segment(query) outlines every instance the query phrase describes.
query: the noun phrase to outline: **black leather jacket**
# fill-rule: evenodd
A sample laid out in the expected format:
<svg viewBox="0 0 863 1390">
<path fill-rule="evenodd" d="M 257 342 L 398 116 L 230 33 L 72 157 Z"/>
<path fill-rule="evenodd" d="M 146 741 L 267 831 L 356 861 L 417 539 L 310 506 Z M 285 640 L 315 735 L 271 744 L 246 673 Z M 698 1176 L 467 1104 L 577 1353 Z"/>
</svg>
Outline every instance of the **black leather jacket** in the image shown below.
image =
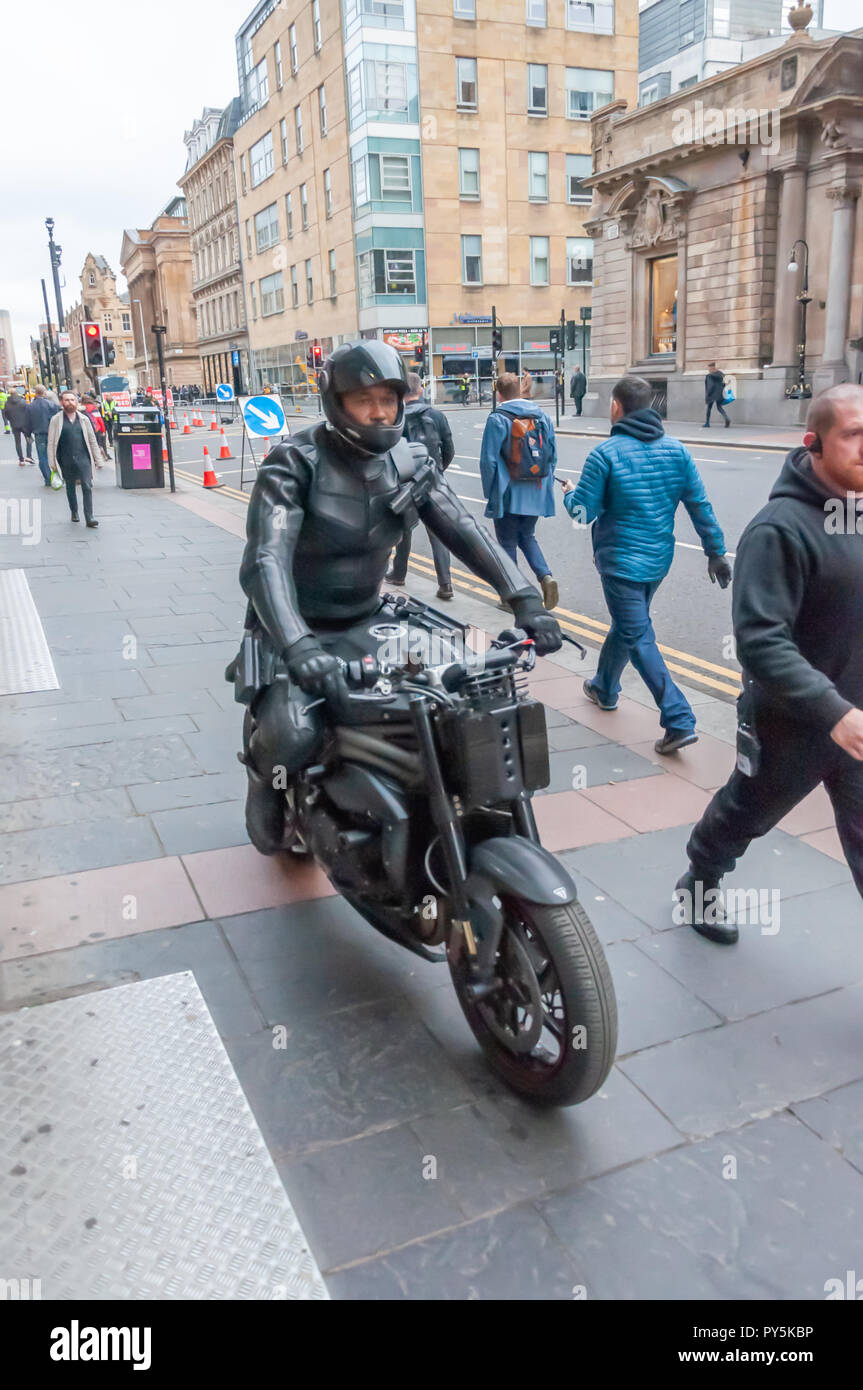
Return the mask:
<svg viewBox="0 0 863 1390">
<path fill-rule="evenodd" d="M 376 611 L 379 591 L 391 550 L 403 536 L 405 522 L 419 518 L 456 556 L 508 600 L 518 596 L 538 596 L 506 554 L 462 504 L 438 470 L 432 467 L 425 497 L 400 517 L 390 508 L 406 477 L 426 469 L 426 448 L 401 440 L 394 450 L 375 458 L 366 458 L 349 449 L 323 421 L 295 435 L 270 453 L 255 482 L 248 511 L 247 538 L 239 579 L 252 607 L 246 626 L 261 624 L 278 656 L 317 627 L 348 627 Z"/>
</svg>

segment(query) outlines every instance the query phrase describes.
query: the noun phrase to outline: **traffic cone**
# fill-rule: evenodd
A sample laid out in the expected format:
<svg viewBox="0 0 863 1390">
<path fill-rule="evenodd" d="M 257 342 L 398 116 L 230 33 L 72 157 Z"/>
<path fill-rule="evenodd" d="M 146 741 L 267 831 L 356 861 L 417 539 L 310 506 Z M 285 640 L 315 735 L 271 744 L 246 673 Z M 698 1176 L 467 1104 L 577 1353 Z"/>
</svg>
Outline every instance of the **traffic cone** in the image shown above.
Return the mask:
<svg viewBox="0 0 863 1390">
<path fill-rule="evenodd" d="M 167 447 L 163 444 L 162 456 L 162 460 L 163 464 L 168 462 L 169 460 Z"/>
<path fill-rule="evenodd" d="M 194 427 L 203 427 L 203 420 L 198 407 L 194 408 L 192 423 Z"/>
<path fill-rule="evenodd" d="M 203 486 L 207 488 L 219 486 L 217 474 L 212 470 L 208 447 L 204 446 L 203 451 L 203 463 L 204 467 L 203 480 Z"/>
<path fill-rule="evenodd" d="M 212 432 L 216 432 L 219 430 L 219 426 L 217 423 L 216 413 L 214 411 L 212 414 L 210 430 Z"/>
<path fill-rule="evenodd" d="M 182 433 L 185 435 L 191 434 L 191 430 L 188 419 L 188 415 L 184 413 L 184 424 Z"/>
<path fill-rule="evenodd" d="M 219 456 L 219 460 L 226 459 L 231 459 L 232 457 L 227 439 L 226 439 L 224 427 L 222 427 L 220 432 L 221 438 L 221 444 Z"/>
<path fill-rule="evenodd" d="M 177 428 L 177 423 L 172 409 L 169 421 L 169 426 L 172 430 Z"/>
</svg>

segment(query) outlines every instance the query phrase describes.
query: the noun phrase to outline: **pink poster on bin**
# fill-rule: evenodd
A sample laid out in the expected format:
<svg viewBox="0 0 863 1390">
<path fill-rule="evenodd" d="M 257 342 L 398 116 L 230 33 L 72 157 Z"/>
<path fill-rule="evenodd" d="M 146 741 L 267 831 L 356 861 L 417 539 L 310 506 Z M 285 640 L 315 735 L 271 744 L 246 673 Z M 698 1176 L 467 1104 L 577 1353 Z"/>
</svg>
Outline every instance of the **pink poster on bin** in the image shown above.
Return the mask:
<svg viewBox="0 0 863 1390">
<path fill-rule="evenodd" d="M 151 468 L 151 449 L 149 444 L 141 443 L 132 443 L 131 448 L 133 470 L 143 469 L 148 470 Z"/>
</svg>

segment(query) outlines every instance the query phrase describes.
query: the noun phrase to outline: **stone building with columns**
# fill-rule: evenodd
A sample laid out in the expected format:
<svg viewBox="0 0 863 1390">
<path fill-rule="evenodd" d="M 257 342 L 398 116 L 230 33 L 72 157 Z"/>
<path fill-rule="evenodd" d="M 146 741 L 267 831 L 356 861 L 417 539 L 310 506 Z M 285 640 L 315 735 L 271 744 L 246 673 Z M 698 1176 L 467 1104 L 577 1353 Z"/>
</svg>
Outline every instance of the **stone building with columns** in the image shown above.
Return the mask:
<svg viewBox="0 0 863 1390">
<path fill-rule="evenodd" d="M 734 379 L 736 423 L 795 424 L 805 416 L 806 400 L 794 397 L 801 381 L 814 392 L 837 382 L 863 380 L 863 32 L 814 41 L 805 30 L 812 13 L 806 5 L 790 12 L 794 33 L 783 46 L 643 108 L 630 111 L 621 100 L 609 104 L 592 118 L 593 202 L 587 230 L 594 239 L 591 390 L 599 396 L 597 411 L 605 414 L 612 385 L 625 372 L 644 376 L 654 385 L 656 403 L 670 418 L 698 420 L 704 409 L 704 375 L 711 360 Z"/>
</svg>

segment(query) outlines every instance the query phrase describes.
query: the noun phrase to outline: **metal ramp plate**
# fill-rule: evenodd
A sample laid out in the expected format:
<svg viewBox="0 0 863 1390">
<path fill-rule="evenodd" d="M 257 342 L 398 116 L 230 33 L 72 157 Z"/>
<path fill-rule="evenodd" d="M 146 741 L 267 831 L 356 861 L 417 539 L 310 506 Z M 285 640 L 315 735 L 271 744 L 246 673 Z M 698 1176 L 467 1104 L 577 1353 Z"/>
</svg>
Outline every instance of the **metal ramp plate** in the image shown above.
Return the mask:
<svg viewBox="0 0 863 1390">
<path fill-rule="evenodd" d="M 192 973 L 184 972 L 33 1007 L 0 1018 L 0 1273 L 6 1278 L 41 1280 L 42 1299 L 326 1299 L 328 1294 Z"/>
<path fill-rule="evenodd" d="M 43 629 L 24 570 L 20 569 L 0 569 L 0 696 L 60 688 Z"/>
</svg>

